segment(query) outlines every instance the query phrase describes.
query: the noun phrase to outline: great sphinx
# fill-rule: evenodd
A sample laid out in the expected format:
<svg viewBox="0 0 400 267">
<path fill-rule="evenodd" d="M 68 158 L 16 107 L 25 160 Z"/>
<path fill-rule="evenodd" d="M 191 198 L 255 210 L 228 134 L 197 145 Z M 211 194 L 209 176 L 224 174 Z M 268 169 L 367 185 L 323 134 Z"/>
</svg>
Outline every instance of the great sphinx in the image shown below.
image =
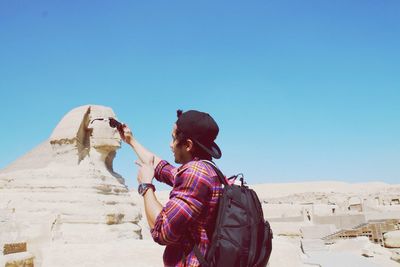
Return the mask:
<svg viewBox="0 0 400 267">
<path fill-rule="evenodd" d="M 87 105 L 73 109 L 64 116 L 55 128 L 48 139 L 28 153 L 0 171 L 0 209 L 1 213 L 0 228 L 2 244 L 17 239 L 23 240 L 34 246 L 44 242 L 62 242 L 66 243 L 97 242 L 122 239 L 141 239 L 141 229 L 138 224 L 141 216 L 138 208 L 130 196 L 123 177 L 113 170 L 113 161 L 117 151 L 121 145 L 120 137 L 116 129 L 110 127 L 106 122 L 95 118 L 117 118 L 111 108 L 97 105 Z"/>
</svg>

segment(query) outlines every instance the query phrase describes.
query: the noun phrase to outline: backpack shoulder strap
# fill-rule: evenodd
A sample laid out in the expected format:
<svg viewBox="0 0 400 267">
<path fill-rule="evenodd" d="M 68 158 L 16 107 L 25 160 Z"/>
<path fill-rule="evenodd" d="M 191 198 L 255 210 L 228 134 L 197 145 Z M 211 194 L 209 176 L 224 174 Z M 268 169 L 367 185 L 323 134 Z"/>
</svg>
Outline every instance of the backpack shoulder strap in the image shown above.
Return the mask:
<svg viewBox="0 0 400 267">
<path fill-rule="evenodd" d="M 227 181 L 226 181 L 225 177 L 219 169 L 214 162 L 206 160 L 200 160 L 211 165 L 217 174 L 220 181 L 220 182 L 226 186 L 228 185 Z M 208 267 L 209 265 L 202 254 L 201 253 L 197 245 L 198 244 L 194 244 L 194 252 L 196 256 L 202 267 Z"/>
<path fill-rule="evenodd" d="M 209 266 L 205 259 L 201 253 L 196 243 L 194 246 L 194 252 L 197 258 L 200 263 L 200 266 L 203 267 L 207 267 Z"/>
<path fill-rule="evenodd" d="M 214 162 L 207 160 L 200 160 L 202 161 L 206 163 L 207 163 L 212 166 L 212 167 L 215 171 L 216 172 L 221 183 L 222 185 L 223 183 L 226 187 L 228 184 L 225 177 L 218 167 L 216 165 Z"/>
</svg>

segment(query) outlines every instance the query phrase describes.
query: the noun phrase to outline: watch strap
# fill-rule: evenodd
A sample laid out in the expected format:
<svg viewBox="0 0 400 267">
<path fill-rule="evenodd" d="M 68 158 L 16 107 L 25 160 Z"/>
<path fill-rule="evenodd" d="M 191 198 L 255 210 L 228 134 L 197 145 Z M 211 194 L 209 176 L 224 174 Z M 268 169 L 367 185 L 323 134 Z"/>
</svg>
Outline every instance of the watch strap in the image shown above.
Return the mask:
<svg viewBox="0 0 400 267">
<path fill-rule="evenodd" d="M 140 183 L 138 189 L 138 193 L 143 196 L 144 196 L 144 195 L 147 191 L 147 190 L 151 188 L 154 192 L 156 191 L 155 186 L 153 184 L 149 183 Z"/>
</svg>

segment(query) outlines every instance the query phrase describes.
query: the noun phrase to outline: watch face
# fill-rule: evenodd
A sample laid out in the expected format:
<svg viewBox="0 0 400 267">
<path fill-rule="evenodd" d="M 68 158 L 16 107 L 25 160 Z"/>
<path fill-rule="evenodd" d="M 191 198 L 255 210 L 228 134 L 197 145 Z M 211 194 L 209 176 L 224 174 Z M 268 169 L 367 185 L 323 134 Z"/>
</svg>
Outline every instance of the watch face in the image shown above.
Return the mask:
<svg viewBox="0 0 400 267">
<path fill-rule="evenodd" d="M 148 184 L 144 183 L 142 184 L 140 184 L 138 189 L 138 193 L 141 195 L 143 195 L 146 191 L 149 188 L 153 188 L 154 191 L 154 186 L 152 184 Z"/>
<path fill-rule="evenodd" d="M 140 184 L 138 190 L 139 194 L 142 195 L 146 187 L 144 184 Z"/>
</svg>

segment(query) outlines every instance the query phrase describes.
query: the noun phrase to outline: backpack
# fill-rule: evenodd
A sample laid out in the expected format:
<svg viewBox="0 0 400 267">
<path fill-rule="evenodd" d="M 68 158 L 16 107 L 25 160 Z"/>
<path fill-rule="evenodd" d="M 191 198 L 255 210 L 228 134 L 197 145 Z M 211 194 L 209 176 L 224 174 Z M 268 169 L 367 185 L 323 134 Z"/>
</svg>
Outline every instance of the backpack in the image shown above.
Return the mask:
<svg viewBox="0 0 400 267">
<path fill-rule="evenodd" d="M 227 179 L 239 178 L 241 185 L 233 184 L 228 184 L 222 172 L 211 162 L 206 160 L 214 169 L 218 175 L 220 181 L 224 186 L 221 198 L 220 198 L 215 226 L 210 245 L 205 257 L 202 256 L 196 244 L 194 247 L 194 252 L 202 267 L 263 267 L 267 265 L 272 249 L 272 241 L 273 235 L 268 221 L 264 221 L 263 213 L 260 201 L 256 193 L 245 185 L 242 173 Z"/>
</svg>

